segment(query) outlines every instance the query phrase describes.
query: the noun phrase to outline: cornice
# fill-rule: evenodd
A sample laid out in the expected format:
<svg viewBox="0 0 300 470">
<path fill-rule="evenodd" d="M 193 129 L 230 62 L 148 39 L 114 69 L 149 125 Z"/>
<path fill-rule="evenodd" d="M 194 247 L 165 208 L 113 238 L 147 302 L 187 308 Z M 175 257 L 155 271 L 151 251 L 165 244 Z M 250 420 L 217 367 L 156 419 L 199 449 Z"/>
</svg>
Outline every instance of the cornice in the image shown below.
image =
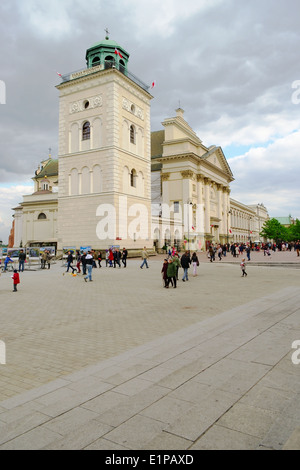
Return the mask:
<svg viewBox="0 0 300 470">
<path fill-rule="evenodd" d="M 65 90 L 75 85 L 94 80 L 96 78 L 113 76 L 114 73 L 118 78 L 122 77 L 124 81 L 125 81 L 147 97 L 151 99 L 154 97 L 148 92 L 124 74 L 119 71 L 118 69 L 114 68 L 104 69 L 74 78 L 65 82 L 61 83 L 55 86 L 59 90 Z"/>
</svg>

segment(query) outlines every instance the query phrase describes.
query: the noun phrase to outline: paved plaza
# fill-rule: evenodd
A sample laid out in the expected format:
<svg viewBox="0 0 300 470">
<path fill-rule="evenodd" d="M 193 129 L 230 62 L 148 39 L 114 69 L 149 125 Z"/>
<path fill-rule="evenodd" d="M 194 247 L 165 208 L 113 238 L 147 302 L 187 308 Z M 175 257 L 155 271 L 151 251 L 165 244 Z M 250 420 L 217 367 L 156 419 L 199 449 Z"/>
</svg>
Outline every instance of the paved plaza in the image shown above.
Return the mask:
<svg viewBox="0 0 300 470">
<path fill-rule="evenodd" d="M 168 450 L 235 449 L 300 449 L 300 366 L 295 361 L 300 355 L 291 345 L 300 338 L 300 260 L 294 251 L 264 257 L 263 253 L 253 253 L 247 266 L 248 278 L 241 278 L 240 260 L 229 255 L 221 261 L 210 262 L 205 254 L 201 254 L 196 278 L 190 273 L 188 282 L 181 282 L 182 269 L 179 273 L 178 289 L 164 289 L 161 277 L 162 255 L 150 258 L 149 269 L 140 269 L 140 259 L 128 259 L 128 268 L 100 268 L 93 270 L 93 282 L 85 283 L 81 275 L 66 274 L 61 261 L 52 264 L 50 270 L 30 269 L 21 274 L 21 284 L 14 294 L 10 273 L 3 273 L 0 279 L 0 340 L 5 344 L 6 364 L 0 364 L 0 449 L 90 449 L 123 450 L 157 449 Z"/>
</svg>

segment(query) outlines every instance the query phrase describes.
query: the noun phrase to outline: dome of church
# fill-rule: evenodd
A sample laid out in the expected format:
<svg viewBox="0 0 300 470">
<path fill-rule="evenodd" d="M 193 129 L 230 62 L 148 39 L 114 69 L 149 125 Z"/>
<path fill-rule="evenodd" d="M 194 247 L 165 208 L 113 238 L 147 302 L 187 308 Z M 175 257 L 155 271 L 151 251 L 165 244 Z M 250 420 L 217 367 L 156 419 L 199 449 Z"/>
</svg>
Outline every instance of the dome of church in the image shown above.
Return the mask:
<svg viewBox="0 0 300 470">
<path fill-rule="evenodd" d="M 93 67 L 99 65 L 104 65 L 108 63 L 117 65 L 119 64 L 126 69 L 129 56 L 128 52 L 121 46 L 115 41 L 110 39 L 109 39 L 107 35 L 105 39 L 91 46 L 86 52 L 86 59 L 88 68 Z"/>
</svg>

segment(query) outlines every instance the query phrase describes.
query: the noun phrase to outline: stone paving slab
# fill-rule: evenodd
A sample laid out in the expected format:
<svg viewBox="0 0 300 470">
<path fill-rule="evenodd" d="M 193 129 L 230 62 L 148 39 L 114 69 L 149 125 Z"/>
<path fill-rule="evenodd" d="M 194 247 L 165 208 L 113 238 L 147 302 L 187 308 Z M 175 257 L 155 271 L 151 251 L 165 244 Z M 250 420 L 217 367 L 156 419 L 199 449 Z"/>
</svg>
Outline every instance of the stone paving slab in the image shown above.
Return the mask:
<svg viewBox="0 0 300 470">
<path fill-rule="evenodd" d="M 300 328 L 299 302 L 300 287 L 290 286 L 196 322 L 113 356 L 82 368 L 55 380 L 0 402 L 0 449 L 111 449 L 116 450 L 163 449 L 280 449 L 297 446 L 300 414 L 300 365 L 293 365 L 291 344 Z"/>
</svg>

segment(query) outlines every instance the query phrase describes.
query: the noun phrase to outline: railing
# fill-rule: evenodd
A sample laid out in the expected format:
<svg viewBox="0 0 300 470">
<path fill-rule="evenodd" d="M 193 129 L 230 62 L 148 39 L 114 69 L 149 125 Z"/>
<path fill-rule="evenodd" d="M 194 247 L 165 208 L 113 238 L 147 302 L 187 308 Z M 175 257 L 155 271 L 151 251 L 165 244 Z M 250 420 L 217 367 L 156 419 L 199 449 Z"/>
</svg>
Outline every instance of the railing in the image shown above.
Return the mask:
<svg viewBox="0 0 300 470">
<path fill-rule="evenodd" d="M 147 92 L 150 88 L 150 86 L 146 85 L 143 81 L 127 70 L 124 65 L 121 64 L 114 61 L 105 61 L 104 64 L 99 63 L 92 67 L 83 69 L 73 72 L 67 74 L 61 75 L 61 78 L 63 83 L 83 77 L 92 74 L 96 73 L 100 71 L 111 69 L 116 69 L 118 70 Z"/>
</svg>

